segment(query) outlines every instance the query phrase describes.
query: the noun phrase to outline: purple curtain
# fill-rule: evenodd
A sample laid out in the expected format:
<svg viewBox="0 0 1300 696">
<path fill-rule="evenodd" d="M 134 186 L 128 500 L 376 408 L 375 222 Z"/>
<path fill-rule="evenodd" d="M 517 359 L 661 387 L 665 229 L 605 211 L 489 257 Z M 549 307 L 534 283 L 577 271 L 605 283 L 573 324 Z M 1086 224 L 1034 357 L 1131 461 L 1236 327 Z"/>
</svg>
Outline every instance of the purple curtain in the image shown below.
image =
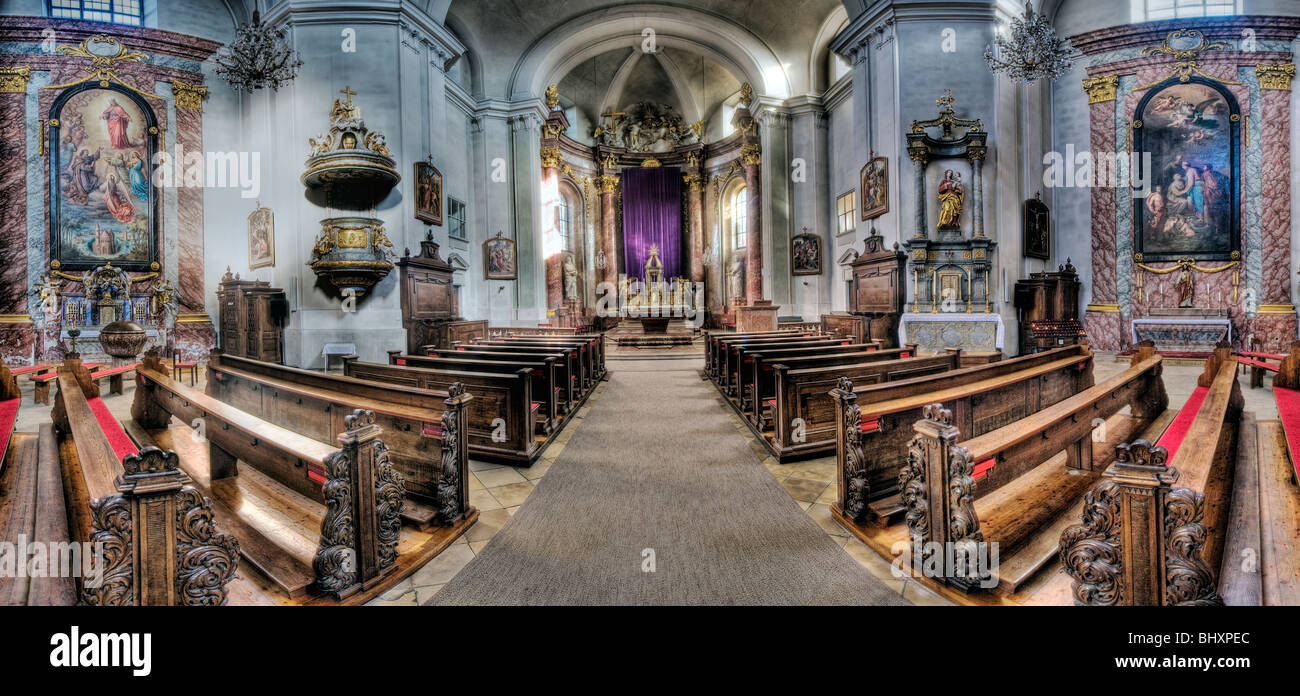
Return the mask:
<svg viewBox="0 0 1300 696">
<path fill-rule="evenodd" d="M 623 243 L 626 276 L 642 280 L 651 245 L 659 246 L 659 257 L 663 264 L 663 277 L 665 281 L 681 274 L 681 176 L 678 168 L 674 167 L 626 168 L 621 172 L 623 189 Z"/>
</svg>

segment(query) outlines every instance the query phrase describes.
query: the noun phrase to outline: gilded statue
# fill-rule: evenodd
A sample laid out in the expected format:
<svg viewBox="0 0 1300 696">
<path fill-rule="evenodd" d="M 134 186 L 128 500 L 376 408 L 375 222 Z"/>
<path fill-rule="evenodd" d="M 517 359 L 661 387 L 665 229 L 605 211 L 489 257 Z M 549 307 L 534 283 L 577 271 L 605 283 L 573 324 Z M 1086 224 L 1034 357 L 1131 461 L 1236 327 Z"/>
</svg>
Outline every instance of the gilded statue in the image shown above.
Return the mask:
<svg viewBox="0 0 1300 696">
<path fill-rule="evenodd" d="M 964 198 L 964 191 L 960 174 L 948 169 L 938 187 L 939 213 L 938 228 L 960 228 L 960 219 Z"/>
</svg>

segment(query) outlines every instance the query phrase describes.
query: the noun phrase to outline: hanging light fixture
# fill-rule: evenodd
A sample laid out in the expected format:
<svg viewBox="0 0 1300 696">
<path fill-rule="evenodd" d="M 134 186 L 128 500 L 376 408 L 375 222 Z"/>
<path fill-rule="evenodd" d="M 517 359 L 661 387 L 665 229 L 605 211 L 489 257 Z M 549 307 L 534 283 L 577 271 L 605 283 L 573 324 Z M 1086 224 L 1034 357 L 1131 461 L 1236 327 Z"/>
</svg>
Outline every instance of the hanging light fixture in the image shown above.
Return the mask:
<svg viewBox="0 0 1300 696">
<path fill-rule="evenodd" d="M 266 87 L 278 90 L 282 84 L 292 81 L 303 63 L 298 54 L 284 39 L 285 31 L 261 23 L 259 11 L 254 10 L 252 25 L 243 25 L 238 28 L 235 40 L 221 49 L 215 58 L 217 64 L 216 73 L 236 89 L 251 92 Z"/>
<path fill-rule="evenodd" d="M 1034 12 L 1030 2 L 1026 2 L 1024 15 L 1012 21 L 1009 39 L 999 35 L 994 38 L 994 48 L 987 49 L 984 54 L 990 69 L 996 73 L 1003 73 L 1012 79 L 1028 83 L 1043 78 L 1054 80 L 1068 72 L 1078 54 L 1068 41 L 1058 37 L 1054 28 L 1045 16 Z"/>
</svg>

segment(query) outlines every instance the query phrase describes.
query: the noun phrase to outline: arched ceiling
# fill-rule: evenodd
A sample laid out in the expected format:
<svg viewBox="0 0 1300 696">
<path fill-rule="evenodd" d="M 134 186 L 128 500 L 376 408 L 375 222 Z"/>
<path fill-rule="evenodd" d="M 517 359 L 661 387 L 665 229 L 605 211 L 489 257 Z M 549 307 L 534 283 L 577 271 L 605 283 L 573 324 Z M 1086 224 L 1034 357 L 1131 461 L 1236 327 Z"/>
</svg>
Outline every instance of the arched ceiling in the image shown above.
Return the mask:
<svg viewBox="0 0 1300 696">
<path fill-rule="evenodd" d="M 556 0 L 544 3 L 519 0 L 452 0 L 447 10 L 448 24 L 456 27 L 460 38 L 478 55 L 483 83 L 473 86 L 478 97 L 517 98 L 539 94 L 546 84 L 562 82 L 572 71 L 617 50 L 628 53 L 644 41 L 646 29 L 654 32 L 657 46 L 664 48 L 667 59 L 654 62 L 671 79 L 691 74 L 687 66 L 675 71 L 668 63 L 689 63 L 688 58 L 703 56 L 740 81 L 751 81 L 757 93 L 783 98 L 809 92 L 812 82 L 808 67 L 818 31 L 832 11 L 842 7 L 840 0 L 693 0 L 689 2 L 638 2 L 627 0 Z"/>
</svg>

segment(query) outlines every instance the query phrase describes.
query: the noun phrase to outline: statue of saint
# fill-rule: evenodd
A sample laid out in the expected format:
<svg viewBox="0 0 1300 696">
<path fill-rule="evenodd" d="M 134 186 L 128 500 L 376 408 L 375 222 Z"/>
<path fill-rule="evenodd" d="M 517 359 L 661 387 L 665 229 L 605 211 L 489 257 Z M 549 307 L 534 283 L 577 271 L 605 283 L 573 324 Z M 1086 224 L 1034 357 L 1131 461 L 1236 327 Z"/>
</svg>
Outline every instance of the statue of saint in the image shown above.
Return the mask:
<svg viewBox="0 0 1300 696">
<path fill-rule="evenodd" d="M 743 255 L 733 252 L 727 276 L 728 288 L 728 297 L 742 300 L 744 296 L 743 281 L 743 276 L 745 261 Z"/>
<path fill-rule="evenodd" d="M 577 278 L 578 274 L 572 253 L 565 256 L 563 268 L 563 272 L 565 280 L 564 289 L 564 295 L 566 300 L 572 300 L 577 299 Z"/>
<path fill-rule="evenodd" d="M 938 187 L 939 213 L 938 228 L 959 228 L 964 196 L 964 191 L 960 174 L 948 169 Z"/>
<path fill-rule="evenodd" d="M 1189 308 L 1194 306 L 1194 284 L 1191 272 L 1189 267 L 1185 265 L 1180 270 L 1176 286 L 1178 294 L 1178 307 L 1183 308 Z"/>
</svg>

